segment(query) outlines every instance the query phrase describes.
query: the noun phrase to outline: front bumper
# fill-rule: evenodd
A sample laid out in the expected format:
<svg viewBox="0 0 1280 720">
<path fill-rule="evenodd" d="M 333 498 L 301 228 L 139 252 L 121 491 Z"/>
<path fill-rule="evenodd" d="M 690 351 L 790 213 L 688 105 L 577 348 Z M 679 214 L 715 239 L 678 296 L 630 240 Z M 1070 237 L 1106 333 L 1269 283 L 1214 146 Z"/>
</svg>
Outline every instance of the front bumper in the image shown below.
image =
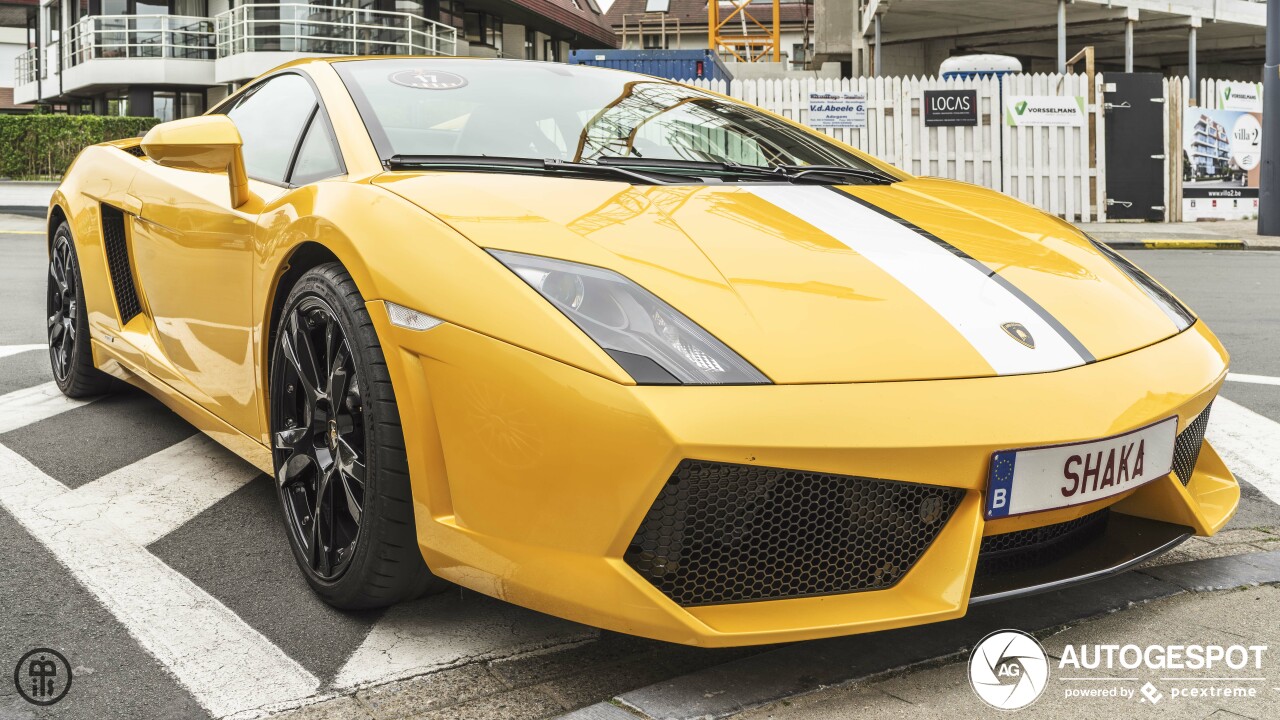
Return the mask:
<svg viewBox="0 0 1280 720">
<path fill-rule="evenodd" d="M 1110 507 L 1115 517 L 1132 515 L 1210 535 L 1228 521 L 1240 496 L 1235 480 L 1206 442 L 1194 474 L 1185 487 L 1172 475 L 1115 498 L 1063 510 L 984 522 L 981 503 L 992 451 L 1082 440 L 1118 434 L 1176 414 L 1180 432 L 1212 401 L 1226 373 L 1226 353 L 1201 322 L 1172 339 L 1109 360 L 1056 373 L 943 381 L 738 387 L 628 387 L 454 325 L 417 333 L 389 325 L 381 301 L 368 305 L 387 355 L 405 429 L 420 546 L 433 572 L 465 587 L 550 614 L 617 631 L 688 644 L 723 646 L 790 641 L 893 628 L 961 617 L 969 606 L 982 537 L 1064 522 Z M 952 515 L 908 572 L 885 590 L 681 607 L 632 569 L 624 559 L 634 534 L 672 473 L 684 459 L 791 469 L 957 488 L 963 492 Z"/>
</svg>

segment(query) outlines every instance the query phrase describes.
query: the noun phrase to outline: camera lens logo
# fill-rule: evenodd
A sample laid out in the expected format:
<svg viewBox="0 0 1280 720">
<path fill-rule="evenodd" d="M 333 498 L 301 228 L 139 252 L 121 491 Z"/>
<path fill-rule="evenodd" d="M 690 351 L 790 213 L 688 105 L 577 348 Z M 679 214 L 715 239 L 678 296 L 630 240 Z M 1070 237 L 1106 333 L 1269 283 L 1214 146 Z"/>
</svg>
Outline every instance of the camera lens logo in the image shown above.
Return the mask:
<svg viewBox="0 0 1280 720">
<path fill-rule="evenodd" d="M 69 663 L 63 655 L 54 650 L 46 648 L 36 648 L 23 655 L 15 668 L 13 677 L 16 688 L 21 696 L 30 703 L 43 706 L 53 705 L 62 699 L 67 693 L 72 683 L 72 673 Z"/>
<path fill-rule="evenodd" d="M 980 699 L 992 707 L 1002 710 L 1017 710 L 1034 703 L 1045 689 L 1049 676 L 1049 666 L 1046 653 L 1038 641 L 1030 635 L 1016 630 L 1002 630 L 990 634 L 981 640 L 972 652 L 969 662 L 969 675 L 971 686 Z"/>
</svg>

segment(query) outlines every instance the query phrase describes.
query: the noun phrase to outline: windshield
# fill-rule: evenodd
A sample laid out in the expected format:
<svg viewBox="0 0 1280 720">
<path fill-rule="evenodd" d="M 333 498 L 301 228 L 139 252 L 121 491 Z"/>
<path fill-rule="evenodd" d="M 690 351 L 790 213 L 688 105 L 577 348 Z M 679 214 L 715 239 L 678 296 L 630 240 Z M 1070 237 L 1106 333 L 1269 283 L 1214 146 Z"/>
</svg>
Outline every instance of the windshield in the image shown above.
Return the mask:
<svg viewBox="0 0 1280 720">
<path fill-rule="evenodd" d="M 877 169 L 846 149 L 748 106 L 695 89 L 640 75 L 589 67 L 519 61 L 391 59 L 335 62 L 334 66 L 352 94 L 382 159 L 415 156 L 475 156 L 587 162 L 613 158 L 632 158 L 655 162 L 703 162 L 756 166 L 803 165 L 833 166 L 872 171 Z"/>
</svg>

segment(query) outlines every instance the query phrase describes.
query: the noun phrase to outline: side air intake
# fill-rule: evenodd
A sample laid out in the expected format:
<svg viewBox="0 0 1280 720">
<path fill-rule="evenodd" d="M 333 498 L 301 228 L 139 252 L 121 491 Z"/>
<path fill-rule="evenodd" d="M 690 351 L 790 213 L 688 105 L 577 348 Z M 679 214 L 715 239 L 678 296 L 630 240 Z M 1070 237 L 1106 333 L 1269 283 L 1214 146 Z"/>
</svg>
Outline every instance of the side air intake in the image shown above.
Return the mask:
<svg viewBox="0 0 1280 720">
<path fill-rule="evenodd" d="M 122 326 L 141 313 L 141 308 L 130 263 L 124 223 L 124 213 L 119 209 L 103 204 L 100 208 L 103 240 L 110 277 Z"/>
</svg>

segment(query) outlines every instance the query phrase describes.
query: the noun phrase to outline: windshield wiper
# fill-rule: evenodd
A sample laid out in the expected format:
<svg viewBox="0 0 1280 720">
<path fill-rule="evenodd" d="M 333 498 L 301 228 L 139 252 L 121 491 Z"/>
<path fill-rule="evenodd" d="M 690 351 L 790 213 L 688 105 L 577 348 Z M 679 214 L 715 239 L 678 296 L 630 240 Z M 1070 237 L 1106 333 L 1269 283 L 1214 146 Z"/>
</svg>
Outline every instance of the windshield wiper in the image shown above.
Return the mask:
<svg viewBox="0 0 1280 720">
<path fill-rule="evenodd" d="M 410 155 L 396 154 L 386 160 L 387 169 L 415 169 L 419 168 L 486 171 L 568 172 L 581 174 L 623 177 L 645 184 L 660 185 L 673 184 L 671 180 L 665 179 L 658 173 L 643 173 L 620 167 L 587 162 L 577 163 L 556 159 L 454 155 Z"/>
<path fill-rule="evenodd" d="M 601 165 L 622 166 L 658 170 L 702 171 L 744 177 L 757 177 L 763 179 L 791 182 L 808 179 L 812 176 L 838 176 L 857 179 L 870 184 L 891 184 L 899 180 L 876 170 L 832 165 L 802 165 L 782 164 L 767 166 L 745 165 L 729 162 L 634 158 L 630 157 L 603 157 L 595 160 Z"/>
<path fill-rule="evenodd" d="M 826 165 L 777 165 L 773 167 L 786 174 L 789 179 L 799 180 L 811 175 L 844 176 L 858 179 L 873 184 L 891 184 L 899 181 L 895 178 L 879 171 L 842 166 Z"/>
</svg>

